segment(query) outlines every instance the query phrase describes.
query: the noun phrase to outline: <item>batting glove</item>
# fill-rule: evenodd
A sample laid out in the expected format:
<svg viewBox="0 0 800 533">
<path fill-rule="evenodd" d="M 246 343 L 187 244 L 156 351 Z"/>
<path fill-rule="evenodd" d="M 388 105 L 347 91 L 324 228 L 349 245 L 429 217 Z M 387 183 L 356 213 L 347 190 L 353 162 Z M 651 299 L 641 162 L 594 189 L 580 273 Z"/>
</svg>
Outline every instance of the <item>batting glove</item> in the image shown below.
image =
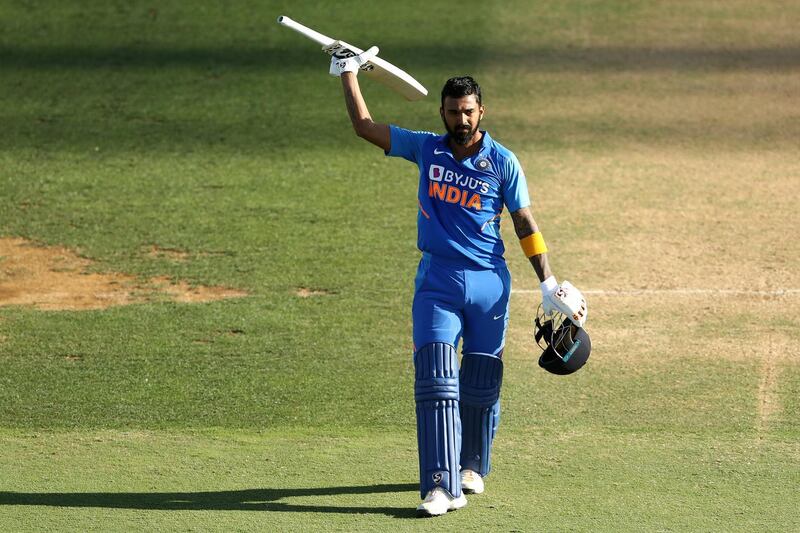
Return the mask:
<svg viewBox="0 0 800 533">
<path fill-rule="evenodd" d="M 568 281 L 564 281 L 550 297 L 551 302 L 557 310 L 567 316 L 577 326 L 582 328 L 585 323 L 588 315 L 588 311 L 586 301 L 582 293 Z"/>
<path fill-rule="evenodd" d="M 557 310 L 552 301 L 552 297 L 558 288 L 558 283 L 555 276 L 550 276 L 542 282 L 540 284 L 542 295 L 542 307 L 543 311 L 546 316 L 550 316 Z"/>
<path fill-rule="evenodd" d="M 346 48 L 342 48 L 333 52 L 330 65 L 329 74 L 335 77 L 340 77 L 343 72 L 350 72 L 357 74 L 359 70 L 365 69 L 368 62 L 379 53 L 379 49 L 376 45 L 372 47 L 358 55 L 352 55 L 352 52 Z M 331 47 L 326 47 L 322 49 L 330 52 Z M 337 43 L 333 43 L 332 47 L 337 47 Z"/>
</svg>

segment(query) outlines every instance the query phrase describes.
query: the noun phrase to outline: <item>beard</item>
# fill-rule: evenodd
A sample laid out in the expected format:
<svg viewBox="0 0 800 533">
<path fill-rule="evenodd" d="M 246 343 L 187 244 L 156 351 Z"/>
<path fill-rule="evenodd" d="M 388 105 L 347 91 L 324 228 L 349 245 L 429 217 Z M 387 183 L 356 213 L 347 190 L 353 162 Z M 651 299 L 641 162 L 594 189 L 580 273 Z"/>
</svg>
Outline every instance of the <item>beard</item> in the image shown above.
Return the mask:
<svg viewBox="0 0 800 533">
<path fill-rule="evenodd" d="M 453 129 L 451 129 L 447 122 L 443 120 L 446 130 L 455 143 L 459 145 L 465 145 L 475 136 L 479 129 L 480 123 L 480 119 L 473 129 L 460 125 Z"/>
</svg>

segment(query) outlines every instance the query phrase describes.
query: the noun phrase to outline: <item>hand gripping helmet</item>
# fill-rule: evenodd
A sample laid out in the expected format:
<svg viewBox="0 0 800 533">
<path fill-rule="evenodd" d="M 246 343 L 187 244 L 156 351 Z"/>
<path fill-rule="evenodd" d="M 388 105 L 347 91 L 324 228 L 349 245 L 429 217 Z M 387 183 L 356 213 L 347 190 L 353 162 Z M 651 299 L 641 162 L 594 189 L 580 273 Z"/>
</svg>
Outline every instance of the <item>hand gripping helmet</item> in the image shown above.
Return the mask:
<svg viewBox="0 0 800 533">
<path fill-rule="evenodd" d="M 559 375 L 571 374 L 580 369 L 588 360 L 591 350 L 591 340 L 586 330 L 573 324 L 566 315 L 556 311 L 552 316 L 545 315 L 540 304 L 534 324 L 534 339 L 543 351 L 538 362 L 541 367 L 549 372 Z"/>
</svg>

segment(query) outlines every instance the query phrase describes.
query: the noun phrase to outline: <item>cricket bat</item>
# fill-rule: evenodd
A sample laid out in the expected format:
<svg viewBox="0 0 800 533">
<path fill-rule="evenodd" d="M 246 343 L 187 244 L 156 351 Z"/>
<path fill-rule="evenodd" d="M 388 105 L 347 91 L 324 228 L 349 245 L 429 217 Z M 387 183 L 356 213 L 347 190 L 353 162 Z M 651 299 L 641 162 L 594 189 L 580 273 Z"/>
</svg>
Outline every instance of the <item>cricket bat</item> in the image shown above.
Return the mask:
<svg viewBox="0 0 800 533">
<path fill-rule="evenodd" d="M 369 77 L 390 88 L 410 101 L 422 99 L 427 95 L 427 89 L 406 72 L 376 55 L 366 63 L 361 69 Z M 280 16 L 277 20 L 279 24 L 291 29 L 324 47 L 329 47 L 334 44 L 336 40 L 320 33 L 286 16 Z M 331 55 L 341 58 L 350 57 L 361 54 L 364 50 L 339 40 L 337 46 L 332 48 L 327 52 Z"/>
</svg>

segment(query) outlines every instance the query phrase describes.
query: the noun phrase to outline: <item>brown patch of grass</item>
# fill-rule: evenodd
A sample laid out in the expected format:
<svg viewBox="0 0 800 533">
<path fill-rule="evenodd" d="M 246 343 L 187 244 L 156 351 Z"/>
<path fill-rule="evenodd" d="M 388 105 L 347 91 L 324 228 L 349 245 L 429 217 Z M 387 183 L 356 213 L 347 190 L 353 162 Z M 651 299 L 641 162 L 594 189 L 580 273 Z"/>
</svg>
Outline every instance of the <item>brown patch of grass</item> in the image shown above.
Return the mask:
<svg viewBox="0 0 800 533">
<path fill-rule="evenodd" d="M 134 276 L 118 273 L 99 273 L 89 272 L 92 261 L 82 258 L 67 248 L 58 246 L 40 247 L 22 238 L 1 238 L 0 243 L 0 305 L 28 305 L 44 310 L 77 310 L 102 309 L 118 305 L 126 305 L 164 298 L 179 302 L 204 302 L 246 296 L 246 292 L 223 287 L 194 286 L 182 281 L 173 281 L 162 276 L 143 282 Z"/>
<path fill-rule="evenodd" d="M 550 248 L 550 261 L 558 280 L 567 279 L 583 290 L 664 289 L 664 294 L 620 295 L 587 295 L 593 354 L 585 372 L 617 370 L 668 383 L 677 370 L 695 364 L 732 368 L 730 398 L 713 389 L 715 376 L 699 383 L 698 399 L 707 393 L 747 409 L 759 439 L 785 424 L 795 408 L 788 397 L 800 366 L 800 296 L 795 292 L 781 296 L 757 293 L 800 289 L 800 240 L 794 237 L 800 222 L 800 166 L 797 158 L 800 117 L 798 43 L 792 20 L 775 1 L 766 3 L 771 17 L 753 17 L 762 7 L 735 0 L 735 16 L 694 18 L 701 24 L 714 24 L 713 30 L 681 26 L 686 9 L 710 12 L 729 9 L 730 2 L 715 1 L 675 7 L 669 3 L 652 3 L 667 19 L 635 15 L 637 34 L 621 31 L 598 41 L 588 27 L 584 40 L 565 35 L 562 46 L 538 49 L 525 33 L 507 32 L 510 40 L 519 38 L 522 51 L 517 57 L 501 48 L 480 80 L 488 88 L 486 121 L 492 134 L 516 153 L 527 173 L 534 213 Z M 535 378 L 540 350 L 534 345 L 531 322 L 539 299 L 538 283 L 526 259 L 509 245 L 516 241 L 512 225 L 505 223 L 504 232 L 515 288 L 534 291 L 512 295 L 506 357 Z M 705 293 L 670 291 L 676 289 L 702 289 Z"/>
<path fill-rule="evenodd" d="M 198 285 L 191 285 L 184 281 L 177 281 L 165 276 L 153 278 L 149 281 L 157 293 L 167 295 L 173 300 L 179 302 L 204 302 L 232 298 L 243 297 L 248 294 L 239 290 L 223 287 L 213 287 Z"/>
<path fill-rule="evenodd" d="M 305 287 L 298 287 L 295 293 L 297 297 L 306 298 L 321 296 L 324 296 L 332 294 L 331 292 L 323 289 L 313 289 Z"/>
<path fill-rule="evenodd" d="M 160 247 L 156 245 L 152 245 L 147 253 L 148 256 L 155 259 L 165 259 L 177 262 L 185 262 L 189 260 L 191 256 L 188 252 L 174 248 Z"/>
<path fill-rule="evenodd" d="M 674 149 L 660 150 L 652 148 L 598 155 L 575 154 L 562 158 L 522 157 L 534 169 L 529 179 L 535 212 L 550 246 L 556 273 L 585 288 L 685 288 L 759 290 L 800 289 L 800 271 L 793 266 L 800 255 L 800 240 L 791 238 L 789 229 L 800 225 L 795 204 L 800 194 L 800 180 L 788 178 L 799 174 L 797 164 L 782 153 L 740 154 L 729 152 L 705 155 Z M 512 265 L 524 270 L 524 259 L 508 253 Z M 521 288 L 536 288 L 530 277 Z M 513 242 L 512 228 L 506 227 L 508 242 Z"/>
<path fill-rule="evenodd" d="M 774 414 L 780 410 L 780 400 L 776 390 L 778 382 L 778 377 L 779 367 L 774 357 L 774 351 L 771 341 L 768 346 L 768 350 L 762 359 L 761 376 L 757 393 L 758 409 L 757 426 L 756 428 L 759 435 L 763 433 L 767 427 L 770 419 Z"/>
</svg>

